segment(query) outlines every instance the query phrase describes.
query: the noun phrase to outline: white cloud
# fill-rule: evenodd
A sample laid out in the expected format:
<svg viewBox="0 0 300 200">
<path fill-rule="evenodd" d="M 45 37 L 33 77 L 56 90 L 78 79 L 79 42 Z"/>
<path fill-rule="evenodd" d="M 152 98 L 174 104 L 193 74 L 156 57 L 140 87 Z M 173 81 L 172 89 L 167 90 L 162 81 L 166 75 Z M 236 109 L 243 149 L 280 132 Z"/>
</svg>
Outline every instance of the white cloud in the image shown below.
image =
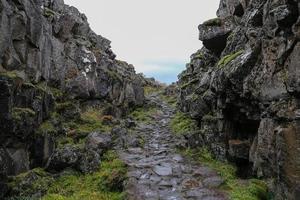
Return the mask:
<svg viewBox="0 0 300 200">
<path fill-rule="evenodd" d="M 198 39 L 198 24 L 210 18 L 214 18 L 220 0 L 211 0 L 207 1 L 201 0 L 144 0 L 73 0 L 64 0 L 68 4 L 73 5 L 86 14 L 93 30 L 97 33 L 111 40 L 113 51 L 118 55 L 118 59 L 121 59 L 133 64 L 138 71 L 148 72 L 150 70 L 162 70 L 159 66 L 147 65 L 143 63 L 148 60 L 174 60 L 184 63 L 188 62 L 190 55 L 201 47 L 201 43 Z M 186 67 L 183 64 L 182 70 Z M 175 81 L 176 76 L 172 77 Z"/>
</svg>

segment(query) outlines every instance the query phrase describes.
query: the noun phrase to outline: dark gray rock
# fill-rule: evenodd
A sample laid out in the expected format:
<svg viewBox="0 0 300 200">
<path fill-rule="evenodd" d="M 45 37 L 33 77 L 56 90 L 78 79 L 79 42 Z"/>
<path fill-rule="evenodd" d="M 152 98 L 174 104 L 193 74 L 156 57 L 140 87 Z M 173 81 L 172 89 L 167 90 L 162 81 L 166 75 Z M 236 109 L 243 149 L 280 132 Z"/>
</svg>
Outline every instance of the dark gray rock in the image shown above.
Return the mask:
<svg viewBox="0 0 300 200">
<path fill-rule="evenodd" d="M 248 160 L 249 158 L 250 143 L 249 141 L 231 140 L 229 142 L 229 155 L 233 158 L 243 159 Z"/>
<path fill-rule="evenodd" d="M 89 134 L 86 140 L 85 148 L 87 149 L 91 149 L 101 153 L 105 150 L 109 149 L 110 148 L 112 144 L 112 140 L 111 136 L 107 134 L 103 134 L 96 132 Z"/>
<path fill-rule="evenodd" d="M 2 148 L 0 148 L 0 177 L 4 177 L 8 175 L 14 174 L 14 163 L 11 157 L 7 151 L 6 149 Z"/>
<path fill-rule="evenodd" d="M 248 176 L 254 174 L 263 178 L 274 178 L 273 192 L 277 194 L 275 199 L 295 199 L 293 195 L 300 176 L 299 171 L 299 160 L 295 157 L 299 144 L 290 142 L 299 140 L 299 122 L 298 118 L 299 102 L 299 50 L 299 4 L 296 0 L 286 1 L 267 1 L 221 0 L 216 19 L 206 21 L 199 26 L 200 38 L 203 42 L 204 47 L 191 56 L 191 61 L 179 76 L 178 86 L 180 90 L 178 101 L 180 110 L 187 113 L 199 122 L 203 138 L 201 145 L 205 144 L 217 158 L 224 160 L 229 159 L 237 164 L 238 172 L 245 172 Z"/>
<path fill-rule="evenodd" d="M 3 147 L 10 154 L 1 154 L 5 160 L 5 167 L 1 167 L 0 172 L 4 171 L 14 175 L 27 170 L 31 167 L 43 167 L 53 152 L 55 147 L 54 143 L 58 134 L 66 134 L 59 119 L 51 119 L 56 130 L 54 135 L 50 137 L 46 130 L 39 130 L 39 126 L 51 117 L 54 110 L 67 122 L 80 119 L 80 105 L 75 103 L 75 99 L 81 102 L 97 99 L 103 103 L 110 103 L 112 115 L 119 117 L 123 116 L 136 106 L 144 104 L 144 91 L 142 87 L 144 79 L 136 74 L 133 66 L 125 62 L 116 60 L 116 55 L 112 52 L 109 40 L 93 32 L 89 26 L 86 16 L 73 7 L 68 6 L 61 0 L 12 1 L 2 0 L 0 4 L 0 127 L 0 137 Z M 67 152 L 56 152 L 51 159 L 54 167 L 63 168 L 67 165 L 73 165 L 76 159 Z M 13 167 L 7 167 L 11 158 Z M 110 145 L 103 144 L 103 148 L 108 149 Z M 56 95 L 57 91 L 63 95 Z M 55 100 L 60 103 L 55 105 Z M 56 163 L 55 159 L 60 160 Z"/>
<path fill-rule="evenodd" d="M 79 148 L 68 145 L 60 149 L 56 149 L 55 151 L 49 159 L 47 166 L 47 170 L 52 171 L 61 171 L 65 169 L 65 168 L 72 167 L 76 168 L 76 166 L 80 158 L 81 154 L 80 155 L 80 150 Z"/>
<path fill-rule="evenodd" d="M 221 186 L 224 182 L 224 181 L 221 177 L 217 176 L 213 176 L 215 177 L 209 177 L 203 180 L 203 184 L 208 187 L 213 188 L 213 187 L 217 187 Z"/>
<path fill-rule="evenodd" d="M 96 171 L 99 169 L 101 161 L 100 159 L 100 155 L 95 151 L 88 149 L 82 153 L 78 163 L 77 166 L 78 170 L 84 173 L 91 173 Z"/>
</svg>

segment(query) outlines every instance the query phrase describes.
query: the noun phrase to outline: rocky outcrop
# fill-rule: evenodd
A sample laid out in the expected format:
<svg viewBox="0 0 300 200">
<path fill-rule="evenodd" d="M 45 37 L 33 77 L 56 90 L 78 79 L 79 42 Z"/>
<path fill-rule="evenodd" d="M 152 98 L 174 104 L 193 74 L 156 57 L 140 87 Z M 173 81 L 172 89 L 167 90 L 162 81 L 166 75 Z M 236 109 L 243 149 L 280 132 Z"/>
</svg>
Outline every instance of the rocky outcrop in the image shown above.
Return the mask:
<svg viewBox="0 0 300 200">
<path fill-rule="evenodd" d="M 95 33 L 90 29 L 86 16 L 73 7 L 64 4 L 63 0 L 1 0 L 0 5 L 0 142 L 0 176 L 14 175 L 25 172 L 34 167 L 45 167 L 51 155 L 53 160 L 56 156 L 60 158 L 66 156 L 65 160 L 61 159 L 53 164 L 54 168 L 72 165 L 73 161 L 67 154 L 73 152 L 65 148 L 60 150 L 56 149 L 56 139 L 58 135 L 66 135 L 66 131 L 61 124 L 79 118 L 82 105 L 101 105 L 108 104 L 105 114 L 120 117 L 136 106 L 142 105 L 144 101 L 144 94 L 141 77 L 135 74 L 134 67 L 122 61 L 116 60 L 116 55 L 112 52 L 109 40 Z M 78 155 L 78 163 L 90 157 L 95 157 L 91 151 L 87 151 L 84 158 Z M 91 167 L 83 165 L 82 171 L 90 171 Z M 52 116 L 58 115 L 62 116 L 63 122 Z M 95 158 L 95 165 L 101 161 Z"/>
<path fill-rule="evenodd" d="M 258 1 L 254 0 L 221 0 L 219 9 L 217 13 L 218 18 L 207 21 L 199 26 L 200 38 L 203 42 L 204 47 L 191 56 L 191 61 L 187 66 L 186 70 L 179 75 L 180 98 L 179 105 L 181 110 L 188 113 L 199 122 L 202 145 L 206 146 L 220 159 L 227 159 L 236 163 L 239 168 L 239 174 L 244 177 L 253 175 L 270 180 L 276 199 L 299 199 L 300 170 L 299 149 L 300 149 L 299 96 L 300 86 L 299 82 L 300 46 L 299 40 L 300 6 L 298 1 L 292 0 L 273 1 L 269 0 Z"/>
</svg>

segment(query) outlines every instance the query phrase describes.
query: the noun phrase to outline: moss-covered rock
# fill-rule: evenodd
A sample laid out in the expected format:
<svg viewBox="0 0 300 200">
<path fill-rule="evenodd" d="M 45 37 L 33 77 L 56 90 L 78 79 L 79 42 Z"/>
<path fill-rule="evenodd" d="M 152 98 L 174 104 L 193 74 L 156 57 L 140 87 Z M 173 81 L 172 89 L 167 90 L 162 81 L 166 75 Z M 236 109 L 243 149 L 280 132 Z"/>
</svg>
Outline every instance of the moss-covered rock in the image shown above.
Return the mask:
<svg viewBox="0 0 300 200">
<path fill-rule="evenodd" d="M 239 51 L 229 55 L 224 56 L 218 63 L 218 67 L 222 67 L 227 65 L 227 64 L 235 59 L 239 56 L 243 54 L 244 51 L 242 50 Z"/>
<path fill-rule="evenodd" d="M 57 129 L 50 120 L 43 122 L 40 126 L 36 132 L 38 135 L 42 135 L 46 134 L 53 135 L 57 134 Z"/>
<path fill-rule="evenodd" d="M 26 119 L 28 117 L 35 117 L 36 113 L 31 109 L 29 108 L 21 108 L 15 107 L 14 109 L 13 107 L 12 115 L 13 119 L 17 121 L 21 121 L 22 119 Z"/>
<path fill-rule="evenodd" d="M 185 89 L 189 86 L 194 84 L 198 82 L 200 80 L 197 78 L 195 78 L 186 83 L 180 86 L 182 88 L 180 89 Z"/>
<path fill-rule="evenodd" d="M 51 175 L 40 168 L 37 168 L 32 170 L 14 177 L 9 183 L 9 186 L 11 189 L 10 195 L 14 197 L 12 199 L 18 198 L 25 197 L 36 199 L 37 199 L 43 196 L 46 192 L 49 186 L 54 182 L 54 178 Z"/>
<path fill-rule="evenodd" d="M 220 189 L 230 194 L 230 199 L 235 200 L 267 200 L 270 196 L 266 182 L 256 179 L 242 180 L 238 178 L 236 174 L 237 170 L 236 167 L 226 162 L 222 162 L 215 159 L 212 155 L 207 149 L 203 148 L 204 149 L 187 149 L 182 152 L 187 158 L 191 159 L 209 167 L 217 171 L 220 176 L 224 179 L 224 183 Z"/>
<path fill-rule="evenodd" d="M 126 174 L 127 170 L 125 164 L 120 160 L 115 152 L 109 150 L 104 156 L 99 171 L 89 174 L 84 175 L 80 173 L 76 172 L 63 173 L 49 188 L 48 192 L 43 198 L 43 200 L 55 200 L 59 199 L 66 200 L 88 199 L 95 200 L 101 199 L 102 200 L 121 200 L 125 199 L 125 195 L 126 194 L 122 193 L 124 181 L 126 180 Z"/>
<path fill-rule="evenodd" d="M 189 117 L 188 115 L 181 112 L 177 112 L 175 116 L 172 119 L 170 123 L 170 127 L 171 127 L 173 133 L 177 135 L 187 134 L 188 133 L 197 129 L 197 122 Z"/>
<path fill-rule="evenodd" d="M 219 18 L 215 18 L 208 20 L 204 22 L 203 21 L 203 25 L 208 26 L 221 26 L 222 24 L 222 20 Z"/>
</svg>

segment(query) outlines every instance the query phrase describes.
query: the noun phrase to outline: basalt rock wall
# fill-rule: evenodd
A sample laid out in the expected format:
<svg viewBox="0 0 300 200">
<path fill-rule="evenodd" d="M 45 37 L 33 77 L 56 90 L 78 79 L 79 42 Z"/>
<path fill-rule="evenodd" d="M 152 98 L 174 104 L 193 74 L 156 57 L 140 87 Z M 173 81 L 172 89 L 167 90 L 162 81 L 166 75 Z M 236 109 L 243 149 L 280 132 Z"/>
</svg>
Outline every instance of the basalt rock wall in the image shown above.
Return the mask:
<svg viewBox="0 0 300 200">
<path fill-rule="evenodd" d="M 179 106 L 182 111 L 190 114 L 193 118 L 198 120 L 201 131 L 201 144 L 207 146 L 218 159 L 227 159 L 237 164 L 239 175 L 245 177 L 255 176 L 269 180 L 271 187 L 276 199 L 299 199 L 300 177 L 300 58 L 300 2 L 295 0 L 221 0 L 217 14 L 217 18 L 209 20 L 199 25 L 200 39 L 203 43 L 203 48 L 191 56 L 191 61 L 179 76 L 179 85 L 180 89 Z"/>
<path fill-rule="evenodd" d="M 79 102 L 78 109 L 82 104 L 107 103 L 111 106 L 107 111 L 107 115 L 114 115 L 114 117 L 120 117 L 127 113 L 129 109 L 144 104 L 144 94 L 141 77 L 136 74 L 133 66 L 116 59 L 116 55 L 112 52 L 109 40 L 93 32 L 89 26 L 86 16 L 73 7 L 64 4 L 63 0 L 0 0 L 0 7 L 0 144 L 0 189 L 4 190 L 1 183 L 7 175 L 16 175 L 35 167 L 43 167 L 55 149 L 55 139 L 47 133 L 36 136 L 36 131 L 43 122 L 50 118 L 57 102 L 62 102 L 66 100 Z M 64 116 L 66 120 L 78 116 L 78 111 L 75 107 L 75 112 L 68 110 L 68 116 Z"/>
</svg>

